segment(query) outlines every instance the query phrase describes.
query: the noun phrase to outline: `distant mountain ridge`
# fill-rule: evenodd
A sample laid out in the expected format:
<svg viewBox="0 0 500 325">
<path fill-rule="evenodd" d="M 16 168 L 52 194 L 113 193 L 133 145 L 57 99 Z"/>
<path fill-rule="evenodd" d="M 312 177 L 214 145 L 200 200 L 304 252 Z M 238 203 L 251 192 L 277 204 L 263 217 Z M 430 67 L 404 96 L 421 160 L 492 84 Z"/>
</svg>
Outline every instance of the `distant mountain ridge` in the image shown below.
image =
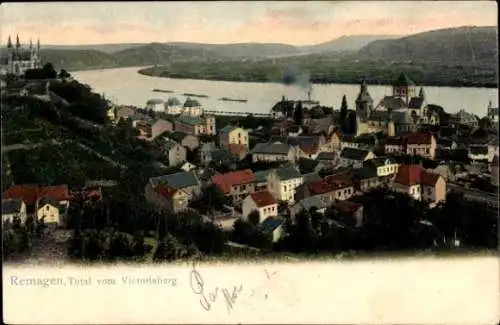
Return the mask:
<svg viewBox="0 0 500 325">
<path fill-rule="evenodd" d="M 360 59 L 380 59 L 396 61 L 432 61 L 437 62 L 445 60 L 451 63 L 474 64 L 497 62 L 498 50 L 497 38 L 498 30 L 496 26 L 490 27 L 485 27 L 465 26 L 467 27 L 451 28 L 438 30 L 421 33 L 397 39 L 387 40 L 377 40 L 370 43 L 363 47 L 356 53 L 356 57 Z"/>
<path fill-rule="evenodd" d="M 421 33 L 408 36 L 380 35 L 356 35 L 340 37 L 331 41 L 315 45 L 295 46 L 287 44 L 273 43 L 210 44 L 181 42 L 139 44 L 108 44 L 65 46 L 54 45 L 42 46 L 42 60 L 70 70 L 75 69 L 88 69 L 104 67 L 163 65 L 176 61 L 230 60 L 255 59 L 263 60 L 278 57 L 304 56 L 304 60 L 312 60 L 314 55 L 340 56 L 346 53 L 354 60 L 385 60 L 399 62 L 419 61 L 424 62 L 447 62 L 453 64 L 470 64 L 484 65 L 489 69 L 498 56 L 497 27 L 459 27 Z"/>
</svg>

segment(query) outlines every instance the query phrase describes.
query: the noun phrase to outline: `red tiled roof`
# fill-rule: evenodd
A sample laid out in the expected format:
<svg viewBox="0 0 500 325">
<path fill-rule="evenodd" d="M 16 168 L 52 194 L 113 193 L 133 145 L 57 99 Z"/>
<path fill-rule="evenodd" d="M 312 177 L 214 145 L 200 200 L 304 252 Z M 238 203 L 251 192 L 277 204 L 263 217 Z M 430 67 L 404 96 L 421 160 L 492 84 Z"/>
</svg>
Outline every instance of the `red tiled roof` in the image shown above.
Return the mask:
<svg viewBox="0 0 500 325">
<path fill-rule="evenodd" d="M 435 185 L 440 177 L 442 177 L 438 174 L 429 172 L 424 170 L 420 175 L 421 179 L 420 178 L 421 184 L 422 184 L 430 186 L 435 186 Z"/>
<path fill-rule="evenodd" d="M 231 192 L 231 187 L 235 185 L 241 185 L 250 183 L 255 181 L 255 176 L 253 172 L 249 169 L 245 170 L 232 172 L 228 173 L 215 175 L 211 179 L 212 183 L 216 185 L 221 189 L 224 194 L 227 194 Z"/>
<path fill-rule="evenodd" d="M 353 186 L 352 176 L 352 172 L 350 172 L 346 173 L 336 174 L 325 177 L 325 179 L 333 188 L 337 189 L 346 187 Z"/>
<path fill-rule="evenodd" d="M 394 180 L 395 182 L 408 186 L 415 185 L 420 183 L 420 175 L 423 170 L 424 170 L 422 166 L 418 165 L 402 165 L 398 168 L 398 172 Z"/>
<path fill-rule="evenodd" d="M 418 133 L 414 133 L 407 136 L 406 140 L 406 144 L 409 145 L 417 145 L 426 144 L 430 145 L 432 143 L 432 139 L 433 135 L 431 133 L 425 132 L 422 132 Z"/>
<path fill-rule="evenodd" d="M 431 186 L 435 185 L 440 176 L 439 174 L 431 173 L 425 170 L 422 166 L 418 165 L 401 165 L 398 170 L 398 172 L 394 180 L 396 182 L 403 185 L 410 186 L 418 184 L 423 184 Z"/>
<path fill-rule="evenodd" d="M 3 198 L 20 199 L 24 201 L 26 205 L 30 206 L 35 204 L 38 200 L 44 197 L 52 199 L 56 201 L 62 201 L 71 199 L 67 185 L 63 185 L 44 187 L 40 187 L 33 185 L 13 185 L 6 190 L 3 194 Z"/>
<path fill-rule="evenodd" d="M 3 198 L 10 199 L 16 199 L 23 200 L 27 206 L 34 205 L 38 199 L 38 186 L 32 185 L 11 185 L 3 194 Z"/>
<path fill-rule="evenodd" d="M 43 197 L 52 199 L 58 201 L 62 201 L 71 199 L 67 185 L 57 185 L 59 186 L 55 186 L 43 187 L 39 189 L 39 198 Z"/>
<path fill-rule="evenodd" d="M 251 196 L 255 203 L 259 208 L 267 206 L 274 204 L 277 204 L 277 201 L 270 192 L 266 190 L 267 191 L 263 191 L 252 193 Z"/>
<path fill-rule="evenodd" d="M 326 193 L 330 191 L 331 191 L 331 187 L 329 183 L 327 181 L 323 180 L 318 180 L 320 181 L 315 181 L 310 183 L 309 186 L 309 188 L 311 195 L 322 194 Z"/>
<path fill-rule="evenodd" d="M 160 185 L 154 188 L 155 192 L 162 196 L 169 198 L 170 198 L 179 190 L 174 188 L 167 186 Z"/>
<path fill-rule="evenodd" d="M 309 147 L 301 147 L 301 150 L 306 154 L 313 154 L 317 153 L 318 149 L 318 147 L 316 146 L 311 146 Z"/>
<path fill-rule="evenodd" d="M 349 201 L 337 201 L 333 204 L 335 208 L 344 213 L 348 214 L 352 214 L 359 210 L 359 209 L 363 207 L 363 205 Z"/>
</svg>

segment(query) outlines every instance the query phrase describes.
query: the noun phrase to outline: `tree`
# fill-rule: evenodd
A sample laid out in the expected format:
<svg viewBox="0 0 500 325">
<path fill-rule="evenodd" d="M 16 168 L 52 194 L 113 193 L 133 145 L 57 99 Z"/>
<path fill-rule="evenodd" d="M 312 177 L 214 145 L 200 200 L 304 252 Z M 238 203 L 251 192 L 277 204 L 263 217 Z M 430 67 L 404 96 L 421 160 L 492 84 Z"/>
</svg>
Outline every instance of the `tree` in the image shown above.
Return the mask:
<svg viewBox="0 0 500 325">
<path fill-rule="evenodd" d="M 293 116 L 295 124 L 300 125 L 302 125 L 303 121 L 304 113 L 302 105 L 302 104 L 300 101 L 296 104 Z"/>
<path fill-rule="evenodd" d="M 343 132 L 345 132 L 346 127 L 347 123 L 346 123 L 347 118 L 348 108 L 347 100 L 345 95 L 343 95 L 341 104 L 340 113 L 340 125 Z"/>
<path fill-rule="evenodd" d="M 57 72 L 52 64 L 53 63 L 47 63 L 42 67 L 41 72 L 41 77 L 44 77 L 41 79 L 55 79 L 57 76 Z"/>
<path fill-rule="evenodd" d="M 255 227 L 256 226 L 260 223 L 260 215 L 258 210 L 254 210 L 250 212 L 247 217 L 250 224 Z"/>
<path fill-rule="evenodd" d="M 61 69 L 59 73 L 59 77 L 62 79 L 70 78 L 71 76 L 65 69 Z"/>
</svg>

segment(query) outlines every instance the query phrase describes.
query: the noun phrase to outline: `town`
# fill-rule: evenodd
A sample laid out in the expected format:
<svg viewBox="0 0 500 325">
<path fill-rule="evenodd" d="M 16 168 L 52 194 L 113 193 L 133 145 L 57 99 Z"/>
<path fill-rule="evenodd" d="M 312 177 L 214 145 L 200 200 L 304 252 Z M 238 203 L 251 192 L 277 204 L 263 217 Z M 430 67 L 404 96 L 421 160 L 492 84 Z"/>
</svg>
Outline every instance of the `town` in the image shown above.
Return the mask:
<svg viewBox="0 0 500 325">
<path fill-rule="evenodd" d="M 393 77 L 391 96 L 373 98 L 367 80 L 359 80 L 359 95 L 355 98 L 344 97 L 337 107 L 323 106 L 310 90 L 302 99 L 284 97 L 264 114 L 220 112 L 214 107 L 205 107 L 195 95 L 181 100 L 170 92 L 167 100 L 153 98 L 141 107 L 119 105 L 80 82 L 69 73 L 48 62 L 42 65 L 40 43 L 23 46 L 17 37 L 14 45 L 9 36 L 6 56 L 2 57 L 2 213 L 4 258 L 12 260 L 46 261 L 170 261 L 184 259 L 223 257 L 234 258 L 265 257 L 295 259 L 303 257 L 375 254 L 401 252 L 457 252 L 497 248 L 498 172 L 498 108 L 493 106 L 489 98 L 484 98 L 483 117 L 462 110 L 454 114 L 446 113 L 446 107 L 428 101 L 425 87 L 417 84 L 403 70 Z"/>
</svg>

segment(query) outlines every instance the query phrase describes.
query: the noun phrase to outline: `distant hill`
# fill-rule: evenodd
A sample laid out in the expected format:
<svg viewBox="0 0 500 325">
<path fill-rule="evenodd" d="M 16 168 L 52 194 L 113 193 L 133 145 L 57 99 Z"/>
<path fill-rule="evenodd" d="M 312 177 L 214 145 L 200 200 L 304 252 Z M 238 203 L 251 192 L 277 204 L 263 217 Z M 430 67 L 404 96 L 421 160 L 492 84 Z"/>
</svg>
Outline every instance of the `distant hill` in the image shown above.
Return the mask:
<svg viewBox="0 0 500 325">
<path fill-rule="evenodd" d="M 326 42 L 314 45 L 302 46 L 298 47 L 301 52 L 312 54 L 321 53 L 336 52 L 353 51 L 357 51 L 373 41 L 390 39 L 401 38 L 401 35 L 351 35 L 349 36 L 343 36 L 333 40 Z"/>
<path fill-rule="evenodd" d="M 119 65 L 112 55 L 96 50 L 66 50 L 46 49 L 42 48 L 40 53 L 42 62 L 42 64 L 49 62 L 53 64 L 58 68 L 63 68 L 69 70 L 90 69 L 95 68 L 114 67 Z"/>
<path fill-rule="evenodd" d="M 468 64 L 491 63 L 496 62 L 498 56 L 497 33 L 497 27 L 461 27 L 455 28 L 444 29 L 421 33 L 397 39 L 389 40 L 380 40 L 372 42 L 361 49 L 355 54 L 358 59 L 365 59 L 386 60 L 402 62 L 406 61 L 425 62 L 441 62 L 445 61 L 454 64 Z"/>
<path fill-rule="evenodd" d="M 114 53 L 112 55 L 119 65 L 124 66 L 154 65 L 163 64 L 167 64 L 173 61 L 197 61 L 217 58 L 217 55 L 210 51 L 197 48 L 185 48 L 168 44 L 152 43 L 139 47 L 131 48 Z"/>
<path fill-rule="evenodd" d="M 110 54 L 126 49 L 139 47 L 147 45 L 146 43 L 129 43 L 127 44 L 101 44 L 79 45 L 43 45 L 43 49 L 60 50 L 94 50 L 99 51 Z"/>
<path fill-rule="evenodd" d="M 288 44 L 270 43 L 246 43 L 224 44 L 209 44 L 197 43 L 174 42 L 166 44 L 185 49 L 194 49 L 208 51 L 218 56 L 232 59 L 249 58 L 262 58 L 276 56 L 295 55 L 300 54 L 300 50 L 296 47 Z"/>
</svg>

